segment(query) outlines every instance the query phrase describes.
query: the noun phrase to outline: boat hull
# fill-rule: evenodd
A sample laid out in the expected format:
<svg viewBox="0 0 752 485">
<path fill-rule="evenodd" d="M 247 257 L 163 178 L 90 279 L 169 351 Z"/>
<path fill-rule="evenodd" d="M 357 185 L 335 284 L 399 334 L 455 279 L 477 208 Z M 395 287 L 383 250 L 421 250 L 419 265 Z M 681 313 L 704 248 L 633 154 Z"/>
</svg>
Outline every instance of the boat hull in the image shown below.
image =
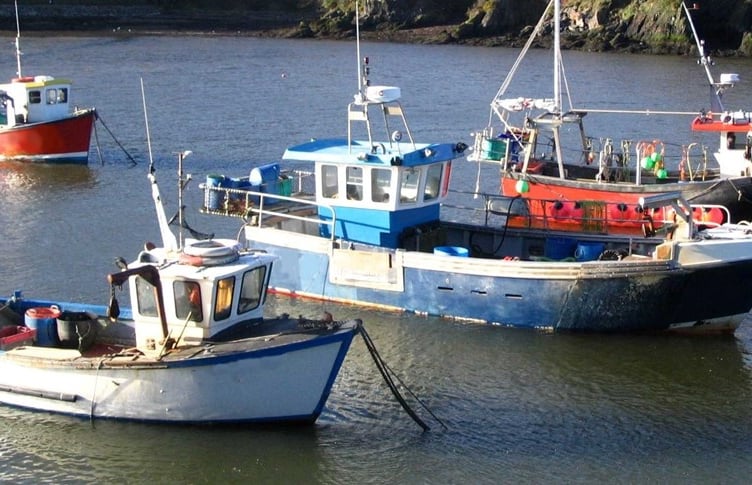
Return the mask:
<svg viewBox="0 0 752 485">
<path fill-rule="evenodd" d="M 454 257 L 411 251 L 397 251 L 385 260 L 391 271 L 390 276 L 372 264 L 367 272 L 351 267 L 348 281 L 327 247 L 311 241 L 295 243 L 296 235 L 289 233 L 280 238 L 279 231 L 246 227 L 246 237 L 254 246 L 277 254 L 279 258 L 269 287 L 280 293 L 484 323 L 552 331 L 616 332 L 693 331 L 697 333 L 734 332 L 752 306 L 752 299 L 745 288 L 752 282 L 752 261 L 741 254 L 735 263 L 718 263 L 714 255 L 700 262 L 678 265 L 673 261 L 646 259 L 635 261 L 550 262 Z"/>
<path fill-rule="evenodd" d="M 0 159 L 6 161 L 58 164 L 87 164 L 92 131 L 96 113 L 95 109 L 87 109 L 78 111 L 67 117 L 56 120 L 16 125 L 12 127 L 0 129 Z"/>
<path fill-rule="evenodd" d="M 84 358 L 76 350 L 36 347 L 27 347 L 0 354 L 0 402 L 17 407 L 91 418 L 177 423 L 313 423 L 321 412 L 358 326 L 346 324 L 329 335 L 313 335 L 288 341 L 283 337 L 271 337 L 260 343 L 254 339 L 212 344 L 204 350 L 193 349 L 194 356 L 172 355 L 160 360 L 144 358 L 130 359 Z"/>
</svg>

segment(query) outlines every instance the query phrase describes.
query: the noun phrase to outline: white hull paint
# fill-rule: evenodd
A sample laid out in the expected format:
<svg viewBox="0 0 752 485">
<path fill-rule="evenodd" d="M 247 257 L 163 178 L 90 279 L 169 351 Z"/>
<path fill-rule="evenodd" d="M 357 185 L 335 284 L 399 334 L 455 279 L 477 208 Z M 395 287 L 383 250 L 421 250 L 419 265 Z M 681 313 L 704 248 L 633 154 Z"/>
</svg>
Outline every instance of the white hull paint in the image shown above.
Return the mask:
<svg viewBox="0 0 752 485">
<path fill-rule="evenodd" d="M 166 360 L 142 359 L 143 363 L 120 361 L 104 358 L 83 358 L 77 350 L 31 347 L 13 350 L 0 356 L 0 402 L 19 407 L 92 418 L 184 423 L 297 421 L 312 422 L 320 414 L 351 341 L 351 329 L 342 329 L 336 338 L 325 339 L 326 343 L 316 340 L 284 346 L 245 350 L 235 353 L 222 351 L 223 344 L 217 344 L 204 351 L 193 349 L 201 355 L 185 360 Z"/>
</svg>

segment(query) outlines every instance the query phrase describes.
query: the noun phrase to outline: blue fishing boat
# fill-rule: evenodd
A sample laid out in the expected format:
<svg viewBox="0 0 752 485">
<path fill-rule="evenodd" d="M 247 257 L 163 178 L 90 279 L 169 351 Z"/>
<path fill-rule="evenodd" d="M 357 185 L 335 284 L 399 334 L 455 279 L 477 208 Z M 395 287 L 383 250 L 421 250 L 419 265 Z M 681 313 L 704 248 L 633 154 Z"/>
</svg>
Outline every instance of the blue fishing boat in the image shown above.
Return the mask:
<svg viewBox="0 0 752 485">
<path fill-rule="evenodd" d="M 752 281 L 752 240 L 749 226 L 717 223 L 697 224 L 692 217 L 693 209 L 679 193 L 660 194 L 641 199 L 635 212 L 640 212 L 640 233 L 615 235 L 603 231 L 608 214 L 599 214 L 596 207 L 584 207 L 588 229 L 578 232 L 533 224 L 532 199 L 476 194 L 465 198 L 466 205 L 449 208 L 451 166 L 464 156 L 466 145 L 460 142 L 418 143 L 409 129 L 397 87 L 370 84 L 368 59 L 361 60 L 358 92 L 347 107 L 348 134 L 341 138 L 320 138 L 286 149 L 281 160 L 312 163 L 308 172 L 282 170 L 278 163 L 255 167 L 248 177 L 210 176 L 204 186 L 204 213 L 241 218 L 246 247 L 264 250 L 279 257 L 270 285 L 273 291 L 285 294 L 498 325 L 556 331 L 681 331 L 701 333 L 732 333 L 752 307 L 752 298 L 746 288 Z"/>
</svg>

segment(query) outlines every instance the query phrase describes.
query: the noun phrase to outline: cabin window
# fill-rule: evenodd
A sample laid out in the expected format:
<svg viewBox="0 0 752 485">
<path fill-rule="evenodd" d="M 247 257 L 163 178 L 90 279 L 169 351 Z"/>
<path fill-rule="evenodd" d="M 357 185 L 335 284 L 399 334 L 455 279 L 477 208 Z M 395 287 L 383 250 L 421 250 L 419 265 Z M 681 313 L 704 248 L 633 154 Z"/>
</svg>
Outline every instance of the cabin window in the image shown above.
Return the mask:
<svg viewBox="0 0 752 485">
<path fill-rule="evenodd" d="M 145 316 L 156 317 L 158 316 L 158 310 L 154 286 L 149 283 L 143 278 L 139 276 L 135 281 L 136 285 L 137 301 L 138 313 Z"/>
<path fill-rule="evenodd" d="M 392 171 L 388 169 L 371 169 L 371 196 L 373 202 L 389 202 Z"/>
<path fill-rule="evenodd" d="M 321 194 L 327 198 L 336 198 L 339 192 L 338 179 L 338 173 L 337 166 L 329 165 L 325 165 L 321 167 L 321 179 L 322 187 Z"/>
<path fill-rule="evenodd" d="M 417 201 L 419 184 L 421 173 L 420 169 L 410 168 L 403 171 L 402 174 L 400 186 L 400 201 L 404 203 L 412 203 Z"/>
<path fill-rule="evenodd" d="M 346 182 L 347 199 L 359 201 L 363 199 L 363 167 L 346 167 L 346 176 L 347 184 Z"/>
<path fill-rule="evenodd" d="M 234 291 L 235 279 L 234 277 L 230 277 L 219 280 L 217 284 L 216 291 L 214 313 L 214 319 L 218 321 L 226 319 L 230 316 L 232 307 L 232 300 Z"/>
<path fill-rule="evenodd" d="M 429 167 L 427 171 L 426 183 L 424 193 L 424 201 L 431 200 L 438 197 L 441 184 L 441 177 L 443 164 L 434 164 Z"/>
<path fill-rule="evenodd" d="M 241 314 L 256 309 L 261 303 L 265 287 L 266 271 L 266 266 L 262 266 L 252 269 L 244 274 L 241 289 L 240 302 L 239 300 L 238 313 Z"/>
<path fill-rule="evenodd" d="M 67 88 L 53 88 L 46 91 L 46 100 L 47 104 L 67 103 Z"/>
<path fill-rule="evenodd" d="M 40 104 L 42 99 L 40 90 L 31 90 L 33 91 L 29 91 L 28 95 L 29 103 L 32 104 Z"/>
<path fill-rule="evenodd" d="M 185 320 L 189 320 L 198 322 L 203 320 L 202 309 L 202 298 L 199 283 L 192 281 L 174 281 L 173 288 L 175 303 L 176 315 L 178 319 Z"/>
<path fill-rule="evenodd" d="M 733 132 L 729 132 L 726 139 L 727 149 L 732 150 L 736 149 L 736 136 Z"/>
</svg>

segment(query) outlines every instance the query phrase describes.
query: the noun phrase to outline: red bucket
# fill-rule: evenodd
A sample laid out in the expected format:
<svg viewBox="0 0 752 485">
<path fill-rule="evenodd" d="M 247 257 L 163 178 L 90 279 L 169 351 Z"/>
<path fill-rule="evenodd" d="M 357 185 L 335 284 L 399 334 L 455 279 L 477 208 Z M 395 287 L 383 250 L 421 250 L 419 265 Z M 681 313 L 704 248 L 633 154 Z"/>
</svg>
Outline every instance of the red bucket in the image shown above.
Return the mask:
<svg viewBox="0 0 752 485">
<path fill-rule="evenodd" d="M 40 307 L 28 309 L 25 314 L 25 322 L 26 326 L 37 331 L 36 340 L 37 344 L 41 346 L 52 347 L 57 346 L 59 342 L 57 331 L 57 319 L 61 314 L 60 308 L 54 307 Z"/>
</svg>

